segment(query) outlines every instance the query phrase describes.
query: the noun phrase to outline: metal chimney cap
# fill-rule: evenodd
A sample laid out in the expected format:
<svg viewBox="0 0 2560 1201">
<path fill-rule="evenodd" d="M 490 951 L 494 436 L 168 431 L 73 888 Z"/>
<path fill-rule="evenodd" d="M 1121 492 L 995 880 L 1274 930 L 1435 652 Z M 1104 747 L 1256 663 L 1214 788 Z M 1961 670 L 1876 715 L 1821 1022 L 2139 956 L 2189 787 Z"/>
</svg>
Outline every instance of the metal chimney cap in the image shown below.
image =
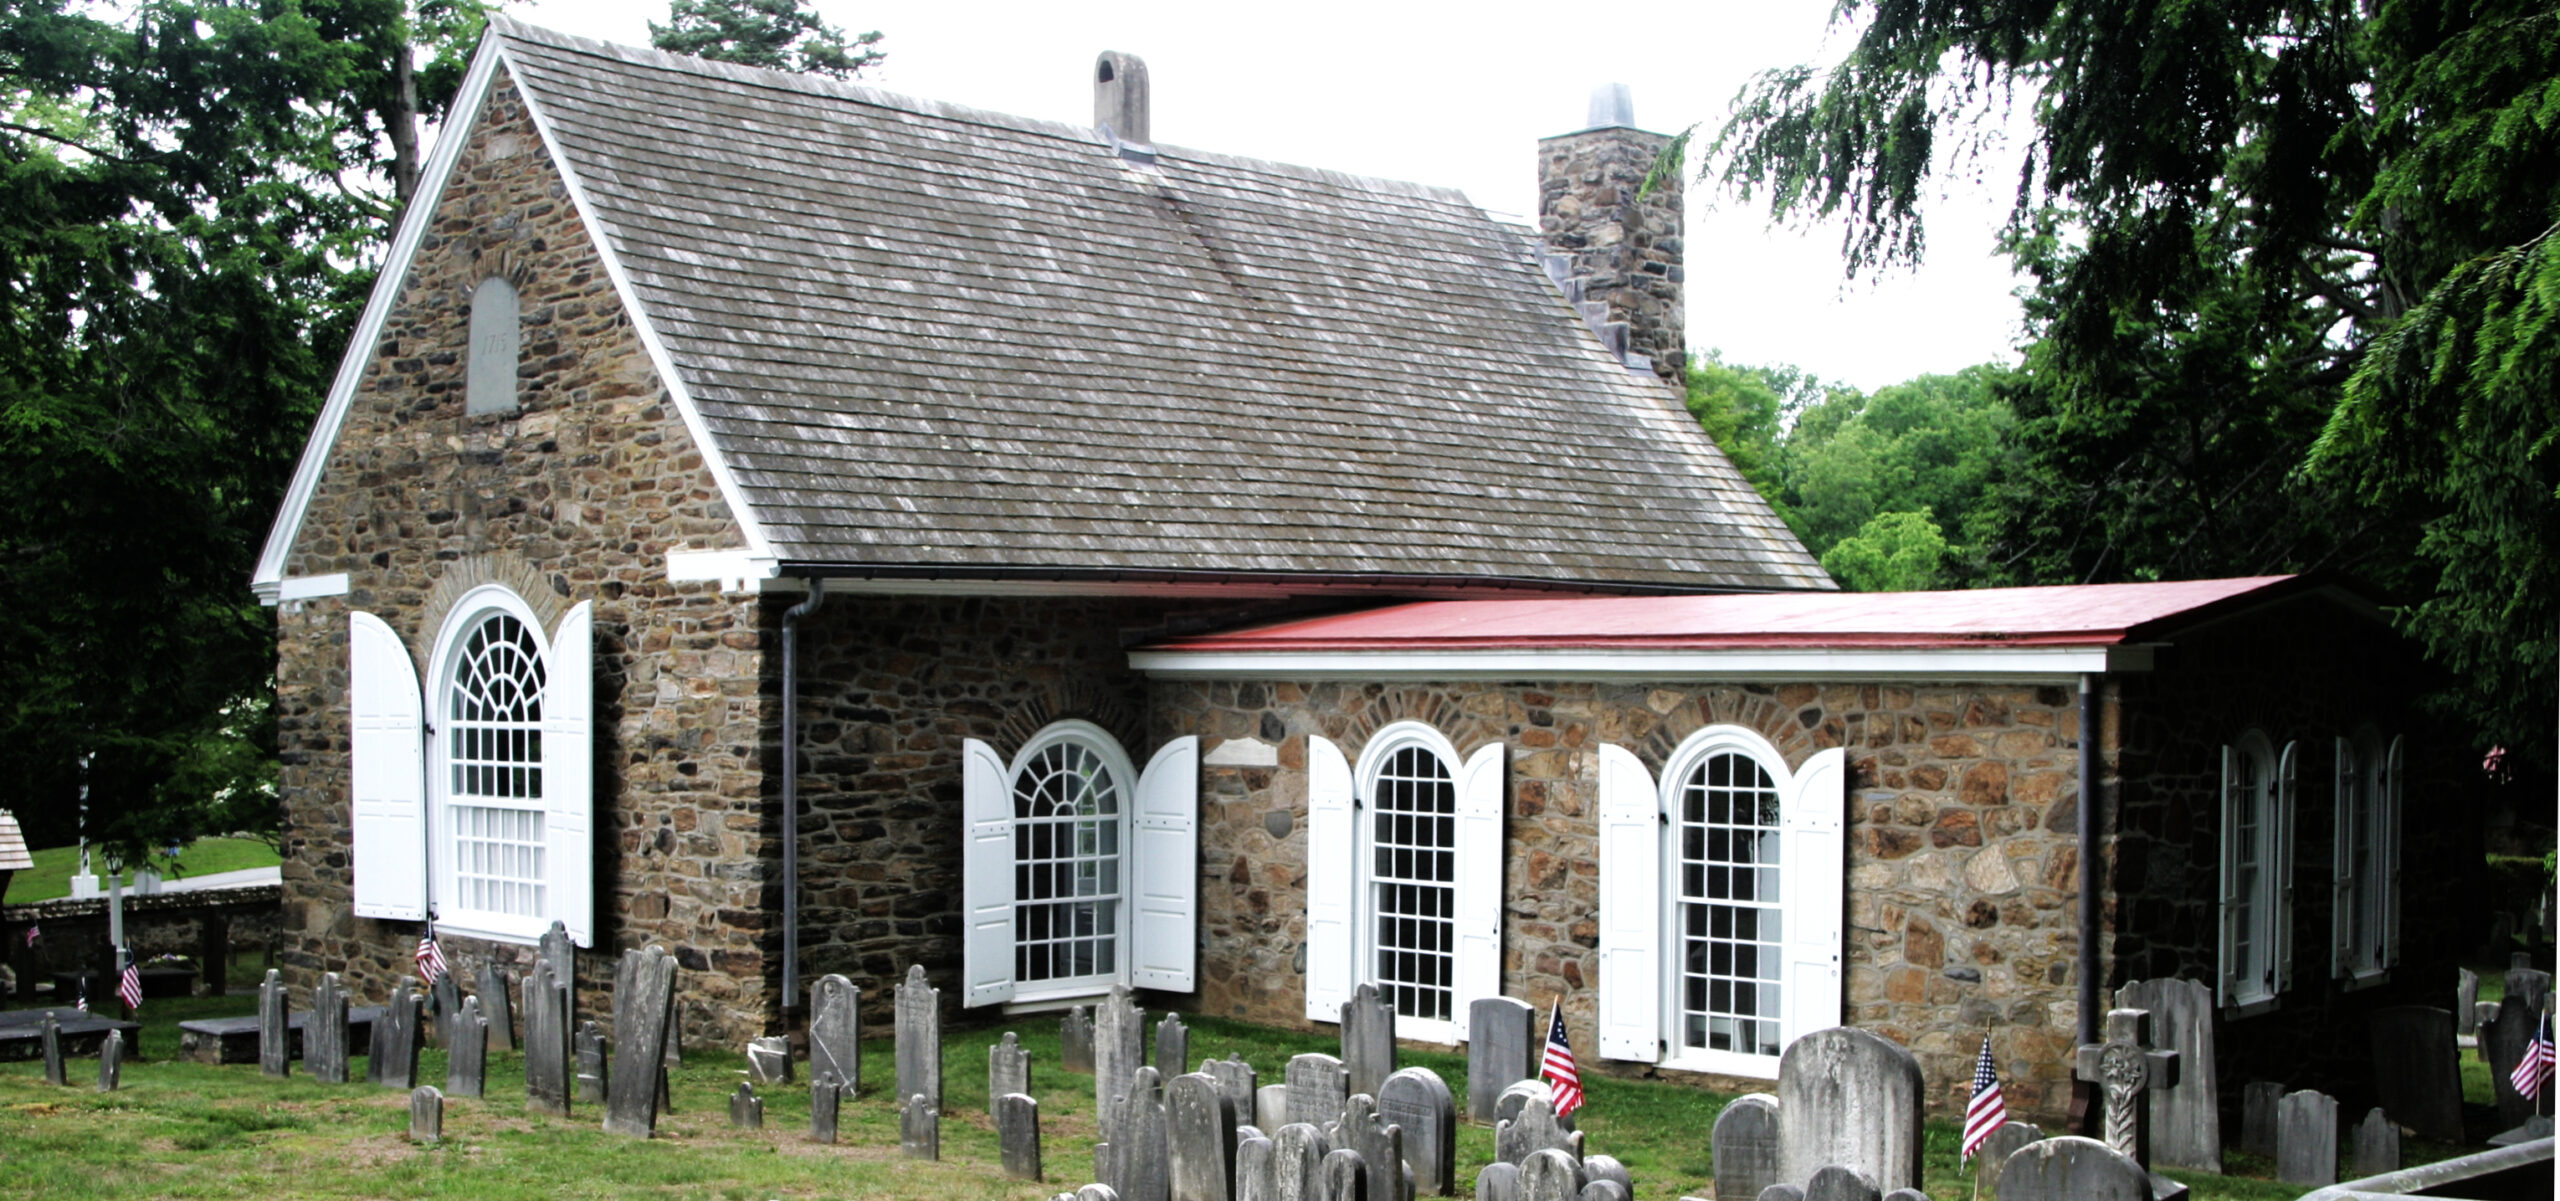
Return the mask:
<svg viewBox="0 0 2560 1201">
<path fill-rule="evenodd" d="M 1611 83 L 1595 87 L 1590 94 L 1586 129 L 1596 129 L 1620 127 L 1636 128 L 1630 86 L 1623 83 Z"/>
</svg>

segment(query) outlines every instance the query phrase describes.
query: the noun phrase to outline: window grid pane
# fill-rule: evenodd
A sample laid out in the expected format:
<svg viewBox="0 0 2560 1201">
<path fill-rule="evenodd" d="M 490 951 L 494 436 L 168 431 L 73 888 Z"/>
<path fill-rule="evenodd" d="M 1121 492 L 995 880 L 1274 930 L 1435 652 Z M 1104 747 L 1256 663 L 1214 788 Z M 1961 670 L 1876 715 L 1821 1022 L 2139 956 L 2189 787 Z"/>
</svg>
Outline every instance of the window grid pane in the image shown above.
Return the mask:
<svg viewBox="0 0 2560 1201">
<path fill-rule="evenodd" d="M 1116 976 L 1120 887 L 1120 798 L 1117 782 L 1098 751 L 1082 743 L 1060 742 L 1035 753 L 1014 781 L 1016 856 L 1016 980 L 1029 982 Z"/>
<path fill-rule="evenodd" d="M 2263 788 L 2259 763 L 2253 754 L 2244 749 L 2234 757 L 2236 768 L 2233 834 L 2237 870 L 2233 886 L 2233 960 L 2243 993 L 2264 989 L 2263 941 L 2259 933 L 2259 877 L 2261 872 Z"/>
<path fill-rule="evenodd" d="M 1450 1021 L 1454 990 L 1455 783 L 1440 757 L 1423 747 L 1407 747 L 1393 753 L 1377 778 L 1372 801 L 1371 877 L 1375 979 L 1400 1016 Z"/>
<path fill-rule="evenodd" d="M 448 809 L 455 869 L 456 908 L 537 919 L 547 913 L 542 778 L 542 700 L 545 678 L 539 649 L 530 630 L 512 615 L 496 614 L 482 621 L 467 635 L 455 664 L 444 729 L 450 802 Z"/>
<path fill-rule="evenodd" d="M 1783 936 L 1779 886 L 1781 833 L 1778 792 L 1769 774 L 1749 756 L 1726 753 L 1712 755 L 1691 772 L 1680 793 L 1677 832 L 1680 944 L 1679 1035 L 1682 1047 L 1760 1055 L 1779 1054 Z"/>
<path fill-rule="evenodd" d="M 457 902 L 461 909 L 523 917 L 540 917 L 546 912 L 544 817 L 540 810 L 457 805 L 451 808 L 455 833 Z"/>
</svg>

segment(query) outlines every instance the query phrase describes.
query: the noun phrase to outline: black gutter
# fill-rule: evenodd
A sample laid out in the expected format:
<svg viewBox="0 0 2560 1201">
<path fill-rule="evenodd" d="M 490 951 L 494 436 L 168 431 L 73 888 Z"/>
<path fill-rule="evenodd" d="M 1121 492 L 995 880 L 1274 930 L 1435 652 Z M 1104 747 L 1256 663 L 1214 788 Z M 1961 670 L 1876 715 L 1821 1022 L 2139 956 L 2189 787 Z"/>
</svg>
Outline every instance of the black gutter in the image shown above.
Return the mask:
<svg viewBox="0 0 2560 1201">
<path fill-rule="evenodd" d="M 1040 567 L 878 564 L 783 560 L 776 564 L 776 576 L 810 579 L 1040 583 L 1153 584 L 1449 592 L 1499 591 L 1623 595 L 1695 595 L 1728 593 L 1821 592 L 1829 589 L 1784 587 L 1782 583 L 1721 585 L 1559 580 L 1508 576 L 1468 576 L 1415 573 L 1350 573 L 1077 567 Z"/>
<path fill-rule="evenodd" d="M 782 798 L 783 949 L 781 1010 L 786 1031 L 798 1000 L 799 868 L 798 843 L 798 771 L 800 754 L 797 694 L 797 629 L 800 619 L 817 610 L 824 601 L 824 578 L 811 578 L 808 598 L 785 612 L 782 622 Z"/>
</svg>

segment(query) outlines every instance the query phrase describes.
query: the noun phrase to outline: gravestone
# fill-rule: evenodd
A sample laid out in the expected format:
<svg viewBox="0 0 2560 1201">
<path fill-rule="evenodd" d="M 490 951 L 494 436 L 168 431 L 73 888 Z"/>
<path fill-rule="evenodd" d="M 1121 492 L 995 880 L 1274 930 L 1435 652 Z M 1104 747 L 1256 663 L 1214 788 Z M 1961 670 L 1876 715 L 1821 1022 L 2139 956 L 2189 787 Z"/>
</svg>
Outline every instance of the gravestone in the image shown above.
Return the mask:
<svg viewBox="0 0 2560 1201">
<path fill-rule="evenodd" d="M 1289 1091 L 1285 1082 L 1257 1086 L 1254 1103 L 1255 1125 L 1272 1132 L 1289 1123 Z"/>
<path fill-rule="evenodd" d="M 1305 1053 L 1290 1058 L 1284 1076 L 1289 1098 L 1286 1117 L 1288 1122 L 1312 1124 L 1320 1128 L 1337 1120 L 1350 1094 L 1347 1070 L 1340 1059 L 1321 1053 Z"/>
<path fill-rule="evenodd" d="M 1566 1154 L 1578 1163 L 1582 1157 L 1584 1136 L 1578 1132 L 1567 1130 L 1556 1120 L 1551 1102 L 1542 1097 L 1532 1097 L 1526 1102 L 1517 1118 L 1499 1122 L 1495 1129 L 1496 1160 L 1525 1166 L 1528 1157 L 1539 1150 L 1554 1150 Z"/>
<path fill-rule="evenodd" d="M 431 1146 L 440 1143 L 444 1100 L 443 1094 L 433 1086 L 420 1086 L 411 1091 L 409 1104 L 410 1120 L 409 1136 L 417 1143 Z"/>
<path fill-rule="evenodd" d="M 2552 992 L 2552 974 L 2533 969 L 2528 965 L 2529 955 L 2520 952 L 2515 957 L 2519 961 L 2507 974 L 2504 1003 L 2521 1003 L 2526 1010 L 2539 1014 L 2549 1006 Z"/>
<path fill-rule="evenodd" d="M 923 966 L 913 965 L 906 978 L 895 990 L 894 1012 L 896 1095 L 902 1099 L 925 1095 L 937 1118 L 942 1095 L 939 1023 L 939 990 L 928 983 Z"/>
<path fill-rule="evenodd" d="M 293 1032 L 289 1022 L 288 995 L 278 969 L 268 969 L 260 985 L 258 996 L 258 1060 L 262 1074 L 277 1078 L 289 1077 L 293 1053 Z"/>
<path fill-rule="evenodd" d="M 2150 1162 L 2217 1174 L 2223 1169 L 2213 1031 L 2215 1007 L 2211 988 L 2192 980 L 2156 979 L 2129 983 L 2116 991 L 2116 1006 L 2150 1012 L 2152 1045 L 2177 1053 L 2176 1084 L 2147 1090 Z"/>
<path fill-rule="evenodd" d="M 1430 1196 L 1454 1195 L 1455 1173 L 1456 1116 L 1453 1094 L 1444 1081 L 1429 1068 L 1411 1067 L 1392 1073 L 1382 1085 L 1375 1101 L 1381 1119 L 1402 1128 L 1402 1155 L 1413 1171 L 1415 1193 Z"/>
<path fill-rule="evenodd" d="M 1144 1010 L 1135 1004 L 1131 990 L 1125 985 L 1115 985 L 1095 1011 L 1092 1035 L 1097 1101 L 1099 1105 L 1129 1087 L 1133 1072 L 1146 1064 Z M 1141 1201 L 1122 1187 L 1123 1201 Z M 1181 1064 L 1167 1065 L 1178 1071 Z"/>
<path fill-rule="evenodd" d="M 1293 1122 L 1280 1127 L 1274 1134 L 1274 1183 L 1276 1196 L 1282 1201 L 1323 1201 L 1321 1165 L 1334 1148 L 1320 1126 L 1302 1122 Z"/>
<path fill-rule="evenodd" d="M 1555 1097 L 1552 1085 L 1543 1079 L 1527 1078 L 1515 1081 L 1505 1086 L 1497 1097 L 1494 1110 L 1494 1123 L 1498 1127 L 1501 1122 L 1516 1119 L 1529 1100 L 1544 1098 L 1552 1108 Z M 1570 1115 L 1558 1117 L 1559 1124 L 1566 1130 L 1575 1129 L 1575 1121 Z"/>
<path fill-rule="evenodd" d="M 2361 1179 L 2397 1171 L 2401 1165 L 2400 1126 L 2390 1119 L 2381 1107 L 2369 1110 L 2368 1117 L 2355 1128 L 2351 1153 L 2351 1171 L 2353 1179 Z"/>
<path fill-rule="evenodd" d="M 608 1085 L 603 1130 L 643 1138 L 652 1137 L 666 1083 L 666 1058 L 675 1018 L 676 960 L 659 946 L 624 952 L 614 1004 L 613 1052 L 615 1060 Z"/>
<path fill-rule="evenodd" d="M 2498 1004 L 2496 1013 L 2483 1020 L 2477 1040 L 2480 1056 L 2490 1067 L 2491 1087 L 2501 1128 L 2511 1128 L 2522 1123 L 2536 1111 L 2535 1103 L 2517 1093 L 2510 1082 L 2513 1072 L 2529 1045 L 2540 1014 L 2525 1010 L 2517 1001 L 2510 1000 Z"/>
<path fill-rule="evenodd" d="M 474 996 L 463 1000 L 449 1026 L 449 1047 L 447 1053 L 448 1081 L 443 1094 L 453 1097 L 478 1098 L 484 1096 L 487 1046 L 491 1024 L 480 1008 L 480 997 Z"/>
<path fill-rule="evenodd" d="M 1710 1135 L 1716 1197 L 1721 1198 L 1755 1198 L 1771 1184 L 1778 1182 L 1778 1160 L 1781 1131 L 1777 1098 L 1766 1094 L 1749 1094 L 1731 1101 L 1717 1116 Z"/>
<path fill-rule="evenodd" d="M 67 1087 L 68 1083 L 58 1020 L 48 1011 L 41 1020 L 40 1035 L 45 1079 L 48 1084 Z"/>
<path fill-rule="evenodd" d="M 1586 1180 L 1578 1201 L 1631 1201 L 1632 1194 L 1625 1186 L 1612 1179 Z"/>
<path fill-rule="evenodd" d="M 1003 1033 L 1000 1043 L 989 1046 L 988 1091 L 991 1116 L 996 1113 L 998 1102 L 1008 1094 L 1031 1094 L 1029 1052 L 1019 1044 L 1017 1035 L 1010 1031 Z"/>
<path fill-rule="evenodd" d="M 1142 1065 L 1131 1070 L 1119 1109 L 1119 1128 L 1114 1139 L 1114 1165 L 1120 1180 L 1109 1181 L 1127 1201 L 1170 1201 L 1170 1117 L 1159 1070 Z M 1098 1069 L 1110 1061 L 1097 1039 Z"/>
<path fill-rule="evenodd" d="M 729 1104 L 729 1116 L 733 1127 L 741 1129 L 761 1129 L 763 1124 L 763 1100 L 756 1093 L 751 1082 L 741 1081 L 731 1097 Z"/>
<path fill-rule="evenodd" d="M 1631 1196 L 1634 1188 L 1631 1174 L 1624 1165 L 1613 1157 L 1603 1154 L 1593 1154 L 1585 1157 L 1582 1162 L 1586 1192 L 1593 1182 L 1606 1181 L 1615 1183 L 1627 1194 Z"/>
<path fill-rule="evenodd" d="M 1999 1196 L 2005 1201 L 2153 1201 L 2153 1178 L 2138 1163 L 2103 1143 L 2083 1137 L 2067 1135 L 2035 1141 L 2011 1154 L 2000 1170 Z"/>
<path fill-rule="evenodd" d="M 110 1030 L 101 1042 L 97 1082 L 97 1092 L 112 1092 L 120 1089 L 121 1071 L 125 1045 L 124 1033 L 120 1030 Z"/>
<path fill-rule="evenodd" d="M 569 991 L 555 985 L 552 963 L 542 958 L 523 979 L 524 1061 L 528 1108 L 536 1112 L 565 1117 L 571 1113 L 574 1035 L 569 1022 Z"/>
<path fill-rule="evenodd" d="M 831 1072 L 814 1073 L 811 1089 L 811 1114 L 810 1137 L 813 1142 L 833 1145 L 838 1139 L 841 1102 L 845 1090 L 839 1077 Z"/>
<path fill-rule="evenodd" d="M 823 1072 L 833 1073 L 846 1093 L 860 1094 L 859 1042 L 860 1038 L 859 990 L 845 975 L 828 973 L 811 986 L 811 1019 L 808 1043 L 812 1078 Z"/>
<path fill-rule="evenodd" d="M 375 1052 L 369 1063 L 369 1074 L 375 1082 L 392 1089 L 406 1091 L 414 1087 L 421 1041 L 425 998 L 403 980 L 374 1026 Z"/>
<path fill-rule="evenodd" d="M 2463 1140 L 2462 1100 L 2458 1049 L 2452 1013 L 2429 1006 L 2393 1006 L 2376 1009 L 2367 1017 L 2376 1088 L 2381 1106 L 2393 1121 L 2427 1137 L 2457 1144 Z"/>
<path fill-rule="evenodd" d="M 1093 1074 L 1095 1070 L 1094 1060 L 1093 1025 L 1091 1015 L 1085 1006 L 1078 1005 L 1070 1008 L 1061 1021 L 1061 1070 L 1083 1074 Z"/>
<path fill-rule="evenodd" d="M 2478 975 L 2466 967 L 2459 970 L 2454 1012 L 2457 1024 L 2457 1035 L 2470 1036 L 2477 1033 L 2477 1012 L 2479 981 Z"/>
<path fill-rule="evenodd" d="M 1405 1169 L 1407 1154 L 1403 1129 L 1382 1116 L 1372 1095 L 1356 1092 L 1347 1101 L 1335 1135 L 1338 1143 L 1358 1153 L 1368 1170 L 1367 1195 L 1374 1201 L 1412 1201 Z"/>
<path fill-rule="evenodd" d="M 350 1034 L 348 997 L 338 975 L 326 972 L 313 991 L 312 1009 L 306 1020 L 302 1038 L 305 1065 L 315 1079 L 328 1083 L 346 1084 L 349 1079 Z"/>
<path fill-rule="evenodd" d="M 1883 1195 L 1882 1201 L 1931 1201 L 1927 1193 L 1915 1189 L 1905 1188 L 1890 1192 Z"/>
<path fill-rule="evenodd" d="M 750 1039 L 746 1045 L 745 1054 L 749 1079 L 752 1083 L 773 1086 L 792 1083 L 794 1074 L 791 1048 L 787 1036 L 764 1036 Z"/>
<path fill-rule="evenodd" d="M 2284 1183 L 2323 1186 L 2336 1183 L 2338 1124 L 2338 1107 L 2335 1099 L 2312 1089 L 2286 1093 L 2278 1108 L 2278 1179 Z"/>
<path fill-rule="evenodd" d="M 1519 1201 L 1518 1166 L 1496 1161 L 1482 1168 L 1477 1175 L 1474 1196 L 1476 1201 Z"/>
<path fill-rule="evenodd" d="M 1189 1032 L 1176 1013 L 1167 1012 L 1155 1028 L 1153 1045 L 1155 1065 L 1164 1073 L 1180 1074 L 1182 1066 L 1189 1062 Z"/>
<path fill-rule="evenodd" d="M 1918 1187 L 1921 1181 L 1923 1082 L 1916 1058 L 1899 1045 L 1862 1029 L 1835 1027 L 1804 1034 L 1786 1048 L 1781 1057 L 1778 1096 L 1780 1123 L 1779 1179 L 1808 1182 L 1821 1167 L 1838 1164 L 1869 1174 L 1881 1188 Z"/>
<path fill-rule="evenodd" d="M 574 1042 L 577 1098 L 580 1102 L 594 1104 L 605 1103 L 609 1097 L 610 1067 L 606 1037 L 596 1022 L 588 1020 L 579 1023 Z"/>
<path fill-rule="evenodd" d="M 1975 1201 L 1998 1201 L 2001 1166 L 2018 1150 L 2045 1137 L 2039 1127 L 2026 1122 L 2008 1121 L 1991 1133 L 1972 1159 L 1975 1175 Z"/>
<path fill-rule="evenodd" d="M 564 1018 L 563 1029 L 570 1029 L 575 1017 L 575 945 L 562 922 L 555 920 L 540 938 L 537 945 L 537 961 L 550 965 L 552 986 L 568 994 L 568 1011 Z"/>
<path fill-rule="evenodd" d="M 1168 1150 L 1171 1201 L 1232 1201 L 1233 1164 L 1231 1157 L 1236 1136 L 1234 1114 L 1217 1079 L 1204 1073 L 1190 1073 L 1175 1077 L 1166 1085 L 1166 1104 L 1169 1126 Z"/>
<path fill-rule="evenodd" d="M 1476 999 L 1469 1004 L 1468 1051 L 1468 1090 L 1466 1115 L 1471 1122 L 1488 1125 L 1495 1121 L 1494 1104 L 1504 1086 L 1514 1081 L 1537 1077 L 1542 1042 L 1535 1037 L 1536 1017 L 1533 1006 L 1517 998 L 1499 996 Z"/>
<path fill-rule="evenodd" d="M 1235 1161 L 1235 1201 L 1276 1201 L 1275 1158 L 1276 1145 L 1272 1139 L 1257 1133 L 1249 1134 L 1240 1126 Z"/>
<path fill-rule="evenodd" d="M 999 1143 L 1002 1168 L 1008 1176 L 1037 1182 L 1043 1179 L 1038 1103 L 1032 1096 L 1018 1090 L 996 1098 L 994 1118 Z"/>
<path fill-rule="evenodd" d="M 482 1013 L 488 1022 L 487 1049 L 503 1052 L 515 1050 L 513 1003 L 516 987 L 514 974 L 494 964 L 482 966 L 478 976 L 478 995 L 482 1002 Z"/>
<path fill-rule="evenodd" d="M 2105 1142 L 2119 1152 L 2130 1156 L 2148 1172 L 2150 1161 L 2150 1092 L 2177 1086 L 2181 1080 L 2179 1052 L 2154 1048 L 2151 1016 L 2148 1010 L 2120 1008 L 2108 1011 L 2105 1021 L 2105 1042 L 2078 1047 L 2075 1078 L 2101 1086 L 2103 1100 Z"/>
<path fill-rule="evenodd" d="M 1257 1094 L 1258 1074 L 1249 1062 L 1238 1056 L 1223 1060 L 1204 1058 L 1198 1070 L 1217 1079 L 1239 1125 L 1261 1125 Z M 1269 1130 L 1277 1128 L 1277 1123 L 1263 1128 Z"/>
<path fill-rule="evenodd" d="M 1381 998 L 1375 983 L 1362 983 L 1339 1009 L 1341 1059 L 1348 1074 L 1348 1091 L 1353 1094 L 1366 1093 L 1374 1097 L 1388 1075 L 1396 1070 L 1396 1014 L 1393 1004 Z M 1385 1201 L 1373 1196 L 1371 1201 Z"/>
<path fill-rule="evenodd" d="M 1084 1185 L 1073 1193 L 1062 1193 L 1052 1201 L 1123 1201 L 1119 1193 L 1108 1185 L 1097 1182 Z"/>
<path fill-rule="evenodd" d="M 1882 1192 L 1870 1176 L 1847 1166 L 1837 1164 L 1824 1166 L 1809 1179 L 1804 1188 L 1804 1201 L 1879 1201 Z"/>
<path fill-rule="evenodd" d="M 1758 1201 L 1804 1201 L 1804 1191 L 1801 1186 L 1788 1183 L 1778 1183 L 1770 1186 L 1759 1194 Z"/>
<path fill-rule="evenodd" d="M 1338 1148 L 1329 1153 L 1319 1166 L 1317 1197 L 1329 1201 L 1368 1201 L 1366 1192 L 1369 1175 L 1368 1167 L 1357 1152 L 1347 1148 Z"/>
<path fill-rule="evenodd" d="M 1541 1149 L 1529 1155 L 1519 1164 L 1518 1189 L 1522 1201 L 1578 1201 L 1583 1182 L 1581 1162 L 1574 1157 L 1556 1149 Z"/>
<path fill-rule="evenodd" d="M 447 969 L 428 985 L 427 994 L 433 1017 L 431 1028 L 435 1038 L 435 1044 L 440 1048 L 451 1046 L 451 1024 L 460 1011 L 461 995 L 459 983 L 451 971 Z"/>
<path fill-rule="evenodd" d="M 2277 1110 L 2284 1092 L 2282 1083 L 2256 1081 L 2245 1084 L 2241 1141 L 2241 1150 L 2273 1160 L 2277 1153 Z"/>
</svg>

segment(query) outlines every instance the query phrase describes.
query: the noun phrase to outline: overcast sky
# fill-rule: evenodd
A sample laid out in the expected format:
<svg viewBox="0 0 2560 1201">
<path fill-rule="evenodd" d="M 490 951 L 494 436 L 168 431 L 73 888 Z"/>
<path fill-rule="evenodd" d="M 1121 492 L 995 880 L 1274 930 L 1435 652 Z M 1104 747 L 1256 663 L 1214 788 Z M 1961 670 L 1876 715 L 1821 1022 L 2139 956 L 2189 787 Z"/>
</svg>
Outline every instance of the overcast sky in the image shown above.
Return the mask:
<svg viewBox="0 0 2560 1201">
<path fill-rule="evenodd" d="M 1530 6 L 1291 0 L 1283 4 L 816 0 L 827 19 L 851 31 L 882 30 L 888 59 L 863 81 L 902 93 L 1079 124 L 1091 122 L 1090 62 L 1105 48 L 1145 58 L 1153 90 L 1153 132 L 1158 142 L 1461 188 L 1484 208 L 1515 219 L 1535 212 L 1535 139 L 1582 128 L 1590 89 L 1614 81 L 1631 85 L 1639 125 L 1668 132 L 1719 119 L 1750 74 L 1765 67 L 1837 58 L 1847 35 L 1824 32 L 1830 1 L 1623 0 Z M 2012 181 L 1998 177 L 1932 198 L 1927 263 L 1878 281 L 1844 279 L 1836 225 L 1797 233 L 1692 184 L 1688 223 L 1689 343 L 1739 363 L 1788 363 L 1868 390 L 1922 373 L 2015 359 L 2017 282 L 1991 248 Z M 579 35 L 646 46 L 648 20 L 665 20 L 664 0 L 510 0 L 505 9 L 522 20 Z M 1563 25 L 1574 12 L 1589 13 L 1585 27 Z"/>
</svg>

